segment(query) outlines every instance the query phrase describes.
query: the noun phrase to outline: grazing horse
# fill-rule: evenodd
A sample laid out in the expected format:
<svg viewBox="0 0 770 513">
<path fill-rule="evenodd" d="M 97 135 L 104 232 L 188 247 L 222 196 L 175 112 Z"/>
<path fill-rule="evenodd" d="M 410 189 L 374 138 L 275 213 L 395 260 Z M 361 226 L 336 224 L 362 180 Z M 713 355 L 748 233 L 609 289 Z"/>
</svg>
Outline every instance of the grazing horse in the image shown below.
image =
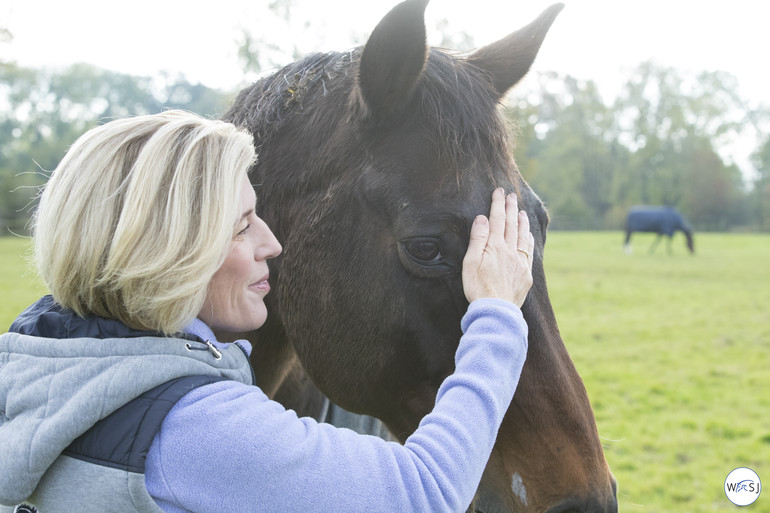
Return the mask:
<svg viewBox="0 0 770 513">
<path fill-rule="evenodd" d="M 663 234 L 667 236 L 667 246 L 669 254 L 671 253 L 671 241 L 675 231 L 682 231 L 686 237 L 686 243 L 690 253 L 694 254 L 694 245 L 691 225 L 686 220 L 674 207 L 662 206 L 637 206 L 630 209 L 627 216 L 625 228 L 625 240 L 624 245 L 627 253 L 631 252 L 630 240 L 632 232 L 650 232 L 658 234 L 648 252 L 653 253 Z"/>
<path fill-rule="evenodd" d="M 527 73 L 561 5 L 553 5 L 526 27 L 463 58 L 427 47 L 424 18 L 427 0 L 408 0 L 394 7 L 378 24 L 363 47 L 340 53 L 313 54 L 242 90 L 223 119 L 245 127 L 253 134 L 259 157 L 250 174 L 258 195 L 258 211 L 284 246 L 281 256 L 271 261 L 273 292 L 266 299 L 270 315 L 262 329 L 246 336 L 255 342 L 252 357 L 259 385 L 270 396 L 303 415 L 320 416 L 327 405 L 320 391 L 346 410 L 379 418 L 394 437 L 403 442 L 432 408 L 439 385 L 454 369 L 454 355 L 461 335 L 460 321 L 468 306 L 462 290 L 461 266 L 474 216 L 488 213 L 492 189 L 499 186 L 518 193 L 520 207 L 528 211 L 535 239 L 534 284 L 522 309 L 529 327 L 529 350 L 519 385 L 502 425 L 471 510 L 481 512 L 617 512 L 616 485 L 605 459 L 586 390 L 562 342 L 546 288 L 543 255 L 548 217 L 542 202 L 522 178 L 513 160 L 509 132 L 497 107 L 506 92 Z"/>
</svg>

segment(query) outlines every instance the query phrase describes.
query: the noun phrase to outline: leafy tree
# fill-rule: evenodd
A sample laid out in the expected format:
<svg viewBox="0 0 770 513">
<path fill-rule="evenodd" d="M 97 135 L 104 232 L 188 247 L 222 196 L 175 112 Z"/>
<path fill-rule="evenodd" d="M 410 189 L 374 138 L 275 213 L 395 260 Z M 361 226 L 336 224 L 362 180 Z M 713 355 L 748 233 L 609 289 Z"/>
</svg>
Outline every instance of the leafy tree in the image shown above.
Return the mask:
<svg viewBox="0 0 770 513">
<path fill-rule="evenodd" d="M 734 165 L 726 165 L 708 140 L 693 140 L 684 150 L 680 159 L 684 165 L 683 174 L 683 181 L 686 186 L 682 188 L 682 195 L 680 205 L 683 211 L 687 212 L 690 219 L 699 229 L 718 230 L 725 230 L 740 220 L 740 211 L 743 195 L 743 187 L 740 170 Z"/>
<path fill-rule="evenodd" d="M 752 156 L 752 159 L 757 171 L 757 176 L 753 184 L 753 189 L 751 193 L 751 203 L 750 208 L 758 228 L 763 231 L 770 232 L 770 137 L 767 137 L 757 150 Z"/>
<path fill-rule="evenodd" d="M 315 34 L 324 34 L 326 30 L 320 30 L 321 20 L 315 20 L 296 14 L 301 0 L 268 0 L 259 11 L 261 16 L 249 21 L 253 24 L 246 28 L 242 28 L 238 41 L 238 56 L 245 73 L 257 75 L 266 70 L 283 66 L 290 62 L 298 59 L 304 54 L 310 51 L 315 51 L 322 46 L 318 37 L 307 47 L 303 47 L 297 42 L 300 35 Z M 284 34 L 281 40 L 278 44 L 267 35 L 271 32 Z M 276 32 L 275 27 L 280 27 Z"/>
<path fill-rule="evenodd" d="M 47 179 L 48 173 L 54 169 L 72 142 L 89 128 L 113 118 L 159 112 L 169 108 L 179 108 L 214 117 L 225 110 L 228 100 L 227 95 L 198 84 L 191 84 L 181 76 L 139 77 L 113 72 L 85 64 L 77 64 L 62 70 L 24 68 L 11 63 L 0 63 L 0 132 L 2 139 L 0 146 L 0 231 L 24 232 L 30 211 L 34 206 L 37 188 Z"/>
<path fill-rule="evenodd" d="M 613 138 L 613 114 L 604 103 L 595 82 L 581 80 L 568 76 L 563 78 L 554 73 L 540 74 L 537 91 L 531 92 L 509 109 L 509 115 L 522 127 L 517 135 L 515 156 L 523 175 L 550 207 L 554 228 L 585 229 L 605 228 L 612 217 L 612 199 L 617 186 L 617 162 L 625 157 L 626 152 Z"/>
<path fill-rule="evenodd" d="M 739 137 L 750 109 L 738 95 L 735 78 L 723 72 L 692 74 L 646 62 L 636 68 L 616 99 L 609 105 L 603 100 L 594 82 L 551 73 L 540 74 L 538 82 L 509 108 L 509 114 L 520 127 L 515 155 L 523 174 L 548 204 L 556 228 L 619 228 L 629 207 L 639 203 L 668 205 L 680 207 L 698 229 L 721 229 L 746 222 L 745 189 L 739 168 L 725 163 L 717 150 Z"/>
<path fill-rule="evenodd" d="M 626 176 L 632 190 L 637 192 L 636 197 L 618 198 L 619 202 L 629 200 L 652 204 L 662 204 L 681 207 L 694 224 L 711 228 L 726 227 L 742 186 L 739 174 L 734 166 L 727 166 L 716 151 L 740 132 L 746 111 L 746 104 L 737 94 L 737 85 L 734 77 L 724 72 L 705 72 L 692 76 L 672 68 L 659 66 L 651 62 L 644 62 L 635 70 L 613 107 L 619 123 L 618 137 L 633 153 Z"/>
</svg>

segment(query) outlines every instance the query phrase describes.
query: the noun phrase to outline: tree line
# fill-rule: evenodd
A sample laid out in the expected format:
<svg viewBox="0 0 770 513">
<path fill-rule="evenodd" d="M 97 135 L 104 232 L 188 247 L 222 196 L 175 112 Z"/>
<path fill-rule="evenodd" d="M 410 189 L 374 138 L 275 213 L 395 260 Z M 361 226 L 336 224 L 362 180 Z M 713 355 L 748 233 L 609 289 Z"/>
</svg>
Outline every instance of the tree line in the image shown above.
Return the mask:
<svg viewBox="0 0 770 513">
<path fill-rule="evenodd" d="M 739 96 L 736 77 L 724 72 L 688 73 L 646 61 L 635 68 L 612 102 L 604 101 L 596 82 L 545 72 L 525 91 L 514 91 L 507 114 L 517 132 L 516 160 L 523 175 L 548 205 L 555 229 L 620 229 L 629 206 L 640 204 L 675 206 L 688 218 L 697 230 L 753 230 L 770 231 L 770 139 L 766 135 L 770 116 L 766 110 L 751 104 Z M 750 158 L 756 173 L 752 176 L 722 155 L 732 145 L 749 141 L 757 146 Z"/>
<path fill-rule="evenodd" d="M 114 72 L 86 64 L 76 64 L 61 70 L 26 68 L 10 63 L 0 63 L 0 235 L 26 233 L 30 215 L 36 203 L 37 192 L 74 141 L 89 128 L 118 117 L 155 113 L 172 108 L 184 109 L 209 117 L 216 117 L 226 109 L 230 100 L 229 95 L 200 84 L 192 84 L 181 76 L 140 77 Z"/>
<path fill-rule="evenodd" d="M 634 204 L 664 204 L 678 207 L 698 230 L 744 229 L 770 231 L 770 137 L 760 141 L 751 158 L 757 174 L 748 182 L 737 163 L 727 162 L 720 152 L 725 146 L 760 129 L 769 119 L 766 112 L 751 106 L 737 95 L 736 78 L 718 71 L 693 75 L 647 62 L 637 67 L 611 103 L 604 100 L 595 82 L 552 73 L 541 73 L 526 89 L 515 89 L 503 110 L 515 133 L 515 158 L 523 175 L 545 201 L 551 214 L 553 229 L 620 229 L 627 209 Z M 183 76 L 137 77 L 80 63 L 61 70 L 23 68 L 11 63 L 0 64 L 0 232 L 25 233 L 38 188 L 56 166 L 72 142 L 88 128 L 117 117 L 153 113 L 170 108 L 182 108 L 211 118 L 225 112 L 236 91 L 221 91 L 187 81 Z"/>
</svg>

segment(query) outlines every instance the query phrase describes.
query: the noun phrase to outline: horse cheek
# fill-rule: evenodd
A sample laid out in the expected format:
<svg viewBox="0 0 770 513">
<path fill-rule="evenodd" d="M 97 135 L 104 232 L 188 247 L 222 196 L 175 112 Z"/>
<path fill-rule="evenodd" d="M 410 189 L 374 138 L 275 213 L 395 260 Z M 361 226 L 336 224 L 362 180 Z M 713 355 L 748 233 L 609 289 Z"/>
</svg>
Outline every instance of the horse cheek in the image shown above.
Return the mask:
<svg viewBox="0 0 770 513">
<path fill-rule="evenodd" d="M 387 256 L 376 246 L 363 251 L 349 246 L 351 238 L 367 238 L 361 233 L 370 223 L 355 211 L 354 202 L 340 201 L 349 209 L 343 214 L 332 212 L 322 214 L 322 218 L 333 218 L 342 221 L 323 223 L 323 229 L 297 227 L 285 245 L 281 274 L 282 280 L 280 301 L 287 335 L 303 365 L 314 381 L 334 402 L 351 411 L 375 414 L 366 407 L 376 403 L 371 395 L 387 397 L 385 393 L 380 394 L 382 377 L 390 371 L 389 363 L 395 361 L 395 348 L 388 344 L 387 319 L 400 318 L 404 306 L 387 282 L 393 280 Z M 312 293 L 297 293 L 298 289 Z"/>
</svg>

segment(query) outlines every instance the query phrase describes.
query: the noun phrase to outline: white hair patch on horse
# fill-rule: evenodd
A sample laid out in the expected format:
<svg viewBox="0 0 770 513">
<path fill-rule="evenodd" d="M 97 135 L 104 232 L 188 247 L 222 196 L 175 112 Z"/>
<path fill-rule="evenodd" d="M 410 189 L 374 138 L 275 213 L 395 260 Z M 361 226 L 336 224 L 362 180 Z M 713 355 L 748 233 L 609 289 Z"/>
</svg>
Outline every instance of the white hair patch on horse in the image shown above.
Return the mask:
<svg viewBox="0 0 770 513">
<path fill-rule="evenodd" d="M 515 495 L 520 499 L 524 506 L 528 505 L 526 488 L 523 482 L 522 478 L 518 473 L 514 473 L 512 477 L 512 489 Z"/>
</svg>

